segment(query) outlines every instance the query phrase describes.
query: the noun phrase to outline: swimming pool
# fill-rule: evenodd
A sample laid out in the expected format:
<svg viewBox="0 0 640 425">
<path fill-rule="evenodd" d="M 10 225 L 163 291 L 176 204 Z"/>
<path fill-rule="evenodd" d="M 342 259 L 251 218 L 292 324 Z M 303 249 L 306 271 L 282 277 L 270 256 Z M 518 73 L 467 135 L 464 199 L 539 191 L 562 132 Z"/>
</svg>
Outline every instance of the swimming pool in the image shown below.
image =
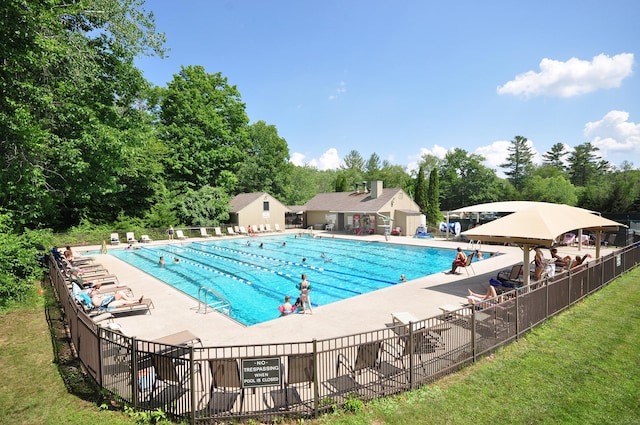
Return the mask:
<svg viewBox="0 0 640 425">
<path fill-rule="evenodd" d="M 401 283 L 400 277 L 403 273 L 410 280 L 447 270 L 454 256 L 451 250 L 372 242 L 290 235 L 280 235 L 249 238 L 226 238 L 212 241 L 204 240 L 188 243 L 149 247 L 143 246 L 139 249 L 110 250 L 110 254 L 163 281 L 197 300 L 201 286 L 210 289 L 225 298 L 231 305 L 230 317 L 248 326 L 274 319 L 280 316 L 277 307 L 283 303 L 285 295 L 290 295 L 293 303 L 299 294 L 296 286 L 304 272 L 312 287 L 310 298 L 314 307 L 324 305 Z M 165 266 L 159 266 L 160 255 L 164 257 Z"/>
</svg>

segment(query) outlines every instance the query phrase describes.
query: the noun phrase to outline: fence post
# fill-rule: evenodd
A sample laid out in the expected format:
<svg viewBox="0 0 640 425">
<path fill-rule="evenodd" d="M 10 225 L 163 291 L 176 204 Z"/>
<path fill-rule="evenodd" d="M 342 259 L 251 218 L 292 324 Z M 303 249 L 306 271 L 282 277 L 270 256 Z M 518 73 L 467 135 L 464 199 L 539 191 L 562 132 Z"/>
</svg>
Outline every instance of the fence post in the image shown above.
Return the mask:
<svg viewBox="0 0 640 425">
<path fill-rule="evenodd" d="M 317 356 L 317 341 L 315 338 L 312 340 L 313 360 L 313 374 L 314 396 L 313 394 L 314 399 L 313 416 L 317 418 L 318 417 L 319 401 L 318 396 L 319 398 L 319 389 L 318 376 L 317 369 L 318 371 Z"/>
<path fill-rule="evenodd" d="M 138 362 L 137 343 L 136 338 L 132 336 L 131 341 L 131 367 L 132 397 L 133 405 L 134 409 L 138 409 Z"/>
<path fill-rule="evenodd" d="M 516 337 L 516 341 L 520 340 L 519 339 L 520 333 L 520 319 L 519 298 L 519 290 L 515 289 L 515 315 Z"/>
<path fill-rule="evenodd" d="M 475 318 L 476 310 L 475 312 L 475 307 L 472 303 L 471 308 L 471 335 L 472 353 L 472 357 L 474 363 L 476 360 L 476 322 Z"/>
<path fill-rule="evenodd" d="M 189 345 L 189 361 L 190 365 L 189 369 L 190 373 L 190 392 L 191 400 L 190 424 L 195 425 L 196 405 L 195 382 L 195 370 L 194 353 L 194 349 L 193 345 Z"/>
<path fill-rule="evenodd" d="M 414 390 L 414 349 L 413 322 L 410 320 L 409 325 L 408 341 L 409 347 L 408 353 L 410 353 L 409 358 L 409 388 Z"/>
</svg>

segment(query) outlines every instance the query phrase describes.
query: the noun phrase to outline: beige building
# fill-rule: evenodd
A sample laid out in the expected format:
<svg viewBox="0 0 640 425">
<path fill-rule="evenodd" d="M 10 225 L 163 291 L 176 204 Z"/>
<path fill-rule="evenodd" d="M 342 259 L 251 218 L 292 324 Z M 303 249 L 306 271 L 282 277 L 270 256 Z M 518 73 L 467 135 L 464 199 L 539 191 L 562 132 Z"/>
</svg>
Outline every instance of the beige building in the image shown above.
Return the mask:
<svg viewBox="0 0 640 425">
<path fill-rule="evenodd" d="M 383 188 L 383 181 L 373 181 L 369 188 L 365 183 L 361 186 L 357 185 L 355 192 L 339 192 L 318 194 L 304 205 L 305 227 L 313 227 L 317 229 L 332 229 L 338 231 L 352 232 L 358 234 L 384 234 L 386 224 L 392 228 L 401 227 L 400 235 L 413 235 L 424 219 L 418 206 L 405 191 L 399 188 Z"/>
<path fill-rule="evenodd" d="M 274 197 L 265 192 L 257 193 L 245 193 L 239 194 L 232 199 L 230 203 L 232 209 L 230 213 L 230 223 L 247 228 L 252 225 L 262 225 L 266 227 L 268 223 L 273 231 L 276 229 L 275 224 L 278 224 L 279 228 L 285 230 L 285 213 L 290 210 Z"/>
</svg>

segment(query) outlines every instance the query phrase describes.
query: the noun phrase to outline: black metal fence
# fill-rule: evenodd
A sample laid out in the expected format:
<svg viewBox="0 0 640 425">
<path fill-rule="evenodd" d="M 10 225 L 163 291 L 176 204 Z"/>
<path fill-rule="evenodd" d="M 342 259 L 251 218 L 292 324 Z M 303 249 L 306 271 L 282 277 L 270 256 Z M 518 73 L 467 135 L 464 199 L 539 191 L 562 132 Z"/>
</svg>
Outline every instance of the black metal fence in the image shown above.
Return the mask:
<svg viewBox="0 0 640 425">
<path fill-rule="evenodd" d="M 200 347 L 192 345 L 170 345 L 127 337 L 106 327 L 100 327 L 75 304 L 67 288 L 67 281 L 55 262 L 51 262 L 51 278 L 67 318 L 72 341 L 85 368 L 99 385 L 139 409 L 161 409 L 172 417 L 191 423 L 207 423 L 231 419 L 254 419 L 268 421 L 280 416 L 310 417 L 343 405 L 352 397 L 367 400 L 409 390 L 453 372 L 513 340 L 553 315 L 557 314 L 640 263 L 640 244 L 636 241 L 631 245 L 589 263 L 579 270 L 560 274 L 549 280 L 503 294 L 504 299 L 479 310 L 468 307 L 412 323 L 336 338 L 277 344 L 215 347 Z"/>
</svg>

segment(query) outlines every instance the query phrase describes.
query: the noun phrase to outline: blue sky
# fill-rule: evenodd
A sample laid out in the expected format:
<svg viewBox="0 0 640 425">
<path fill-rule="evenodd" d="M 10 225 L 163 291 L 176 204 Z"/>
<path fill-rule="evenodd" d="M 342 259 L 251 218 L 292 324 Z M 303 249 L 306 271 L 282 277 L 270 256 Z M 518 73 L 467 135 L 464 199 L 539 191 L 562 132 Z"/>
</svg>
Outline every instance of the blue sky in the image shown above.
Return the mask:
<svg viewBox="0 0 640 425">
<path fill-rule="evenodd" d="M 149 0 L 143 7 L 155 15 L 157 30 L 167 34 L 168 59 L 141 57 L 136 63 L 150 82 L 164 87 L 183 66 L 202 65 L 209 74 L 220 72 L 239 90 L 251 123 L 261 120 L 275 127 L 288 144 L 292 162 L 325 169 L 338 168 L 344 155 L 355 149 L 367 160 L 374 151 L 381 159 L 413 169 L 424 152 L 443 157 L 447 150 L 458 148 L 487 157 L 485 164 L 504 176 L 498 165 L 506 160 L 508 142 L 518 135 L 528 138 L 537 156 L 536 161 L 556 143 L 564 143 L 570 148 L 589 141 L 599 148 L 601 157 L 618 167 L 625 159 L 640 169 L 640 84 L 636 62 L 640 45 L 640 2 L 634 0 L 584 1 L 540 0 L 532 2 L 494 1 L 437 2 L 424 0 L 377 1 L 246 0 L 230 1 L 199 0 Z"/>
</svg>

